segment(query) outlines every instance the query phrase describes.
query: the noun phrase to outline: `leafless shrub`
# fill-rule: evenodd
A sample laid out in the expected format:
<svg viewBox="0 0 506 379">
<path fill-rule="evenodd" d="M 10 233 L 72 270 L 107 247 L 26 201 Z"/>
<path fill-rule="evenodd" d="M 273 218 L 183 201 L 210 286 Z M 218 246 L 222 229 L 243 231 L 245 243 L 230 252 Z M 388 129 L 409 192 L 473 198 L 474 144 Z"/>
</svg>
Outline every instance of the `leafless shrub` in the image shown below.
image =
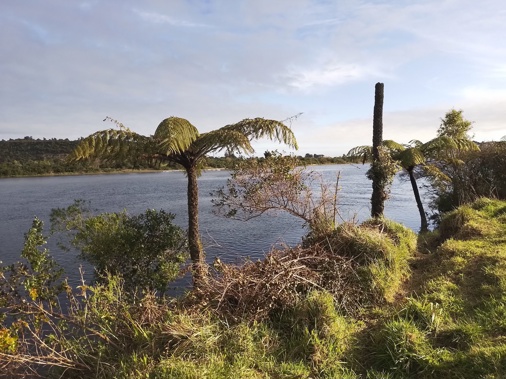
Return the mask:
<svg viewBox="0 0 506 379">
<path fill-rule="evenodd" d="M 271 313 L 293 305 L 305 294 L 313 290 L 327 290 L 333 294 L 338 308 L 348 314 L 356 314 L 370 296 L 365 295 L 366 288 L 362 285 L 357 262 L 352 258 L 340 256 L 318 245 L 310 248 L 295 247 L 282 250 L 273 250 L 263 261 L 247 262 L 241 266 L 226 264 L 219 262 L 215 263 L 215 271 L 209 278 L 207 284 L 190 295 L 187 302 L 196 308 L 205 308 L 215 313 L 221 318 L 233 323 L 242 320 L 261 320 L 267 318 Z"/>
</svg>

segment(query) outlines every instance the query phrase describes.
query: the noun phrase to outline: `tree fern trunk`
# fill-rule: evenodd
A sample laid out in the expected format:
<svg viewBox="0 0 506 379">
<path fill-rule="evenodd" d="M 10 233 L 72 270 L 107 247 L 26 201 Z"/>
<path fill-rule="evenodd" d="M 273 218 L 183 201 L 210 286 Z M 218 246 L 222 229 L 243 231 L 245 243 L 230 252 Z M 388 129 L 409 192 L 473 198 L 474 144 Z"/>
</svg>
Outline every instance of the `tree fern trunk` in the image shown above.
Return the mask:
<svg viewBox="0 0 506 379">
<path fill-rule="evenodd" d="M 415 176 L 413 171 L 414 167 L 412 166 L 407 169 L 415 198 L 419 212 L 421 220 L 421 227 L 420 231 L 425 233 L 428 229 L 428 224 L 426 215 L 423 206 L 420 196 Z"/>
<path fill-rule="evenodd" d="M 379 176 L 380 166 L 381 164 L 380 159 L 379 148 L 382 144 L 383 124 L 382 118 L 383 112 L 384 88 L 384 83 L 376 83 L 375 88 L 375 99 L 373 119 L 373 144 L 372 148 L 373 160 L 373 170 L 374 174 L 372 177 L 372 186 L 373 190 L 371 200 L 371 215 L 373 218 L 382 217 L 384 210 L 384 202 L 387 197 L 385 185 Z"/>
<path fill-rule="evenodd" d="M 192 268 L 194 286 L 199 286 L 206 277 L 206 269 L 205 258 L 199 232 L 198 209 L 198 195 L 197 172 L 195 165 L 190 163 L 186 168 L 185 166 L 188 178 L 188 188 L 187 192 L 188 198 L 188 216 L 189 220 L 188 229 L 188 239 L 190 255 L 193 267 Z"/>
</svg>

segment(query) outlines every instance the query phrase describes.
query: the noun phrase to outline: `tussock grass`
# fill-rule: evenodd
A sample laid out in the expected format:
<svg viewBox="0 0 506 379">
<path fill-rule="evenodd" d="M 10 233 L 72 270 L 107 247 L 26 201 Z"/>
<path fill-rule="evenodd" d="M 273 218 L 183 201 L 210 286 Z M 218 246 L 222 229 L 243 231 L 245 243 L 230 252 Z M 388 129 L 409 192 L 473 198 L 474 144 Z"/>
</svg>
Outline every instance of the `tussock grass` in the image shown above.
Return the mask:
<svg viewBox="0 0 506 379">
<path fill-rule="evenodd" d="M 41 372 L 46 376 L 68 378 L 247 378 L 305 378 L 386 379 L 409 378 L 498 378 L 506 376 L 506 202 L 482 199 L 445 215 L 439 230 L 417 237 L 401 225 L 385 220 L 370 220 L 361 225 L 343 224 L 332 231 L 306 240 L 302 246 L 273 251 L 263 260 L 239 265 L 216 264 L 207 285 L 189 293 L 177 301 L 164 299 L 149 292 L 124 298 L 121 278 L 111 277 L 97 285 L 81 287 L 81 300 L 75 302 L 63 324 L 50 319 L 55 316 L 45 304 L 27 301 L 25 310 L 38 310 L 44 317 L 27 317 L 24 322 L 9 326 L 4 317 L 0 332 L 0 376 Z M 30 329 L 36 335 L 45 325 L 52 327 L 43 347 L 26 338 Z M 37 353 L 20 365 L 28 350 L 37 346 Z M 65 358 L 65 365 L 59 366 L 52 360 L 59 355 Z M 37 368 L 42 361 L 42 371 Z"/>
</svg>

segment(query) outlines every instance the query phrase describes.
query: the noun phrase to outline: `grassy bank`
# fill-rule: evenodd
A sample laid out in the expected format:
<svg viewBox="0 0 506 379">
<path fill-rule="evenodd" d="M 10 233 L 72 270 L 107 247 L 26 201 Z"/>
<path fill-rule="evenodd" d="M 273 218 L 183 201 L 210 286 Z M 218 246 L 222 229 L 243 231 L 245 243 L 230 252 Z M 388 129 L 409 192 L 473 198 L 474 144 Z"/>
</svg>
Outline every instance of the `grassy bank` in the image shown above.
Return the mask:
<svg viewBox="0 0 506 379">
<path fill-rule="evenodd" d="M 57 307 L 33 293 L 18 305 L 26 314 L 15 322 L 6 319 L 0 333 L 0 376 L 12 377 L 37 372 L 49 377 L 82 378 L 361 378 L 498 378 L 506 376 L 506 202 L 482 199 L 446 215 L 437 231 L 418 236 L 401 225 L 388 221 L 377 222 L 369 221 L 361 225 L 344 224 L 325 236 L 307 241 L 300 247 L 270 252 L 264 260 L 237 266 L 216 262 L 206 286 L 179 299 L 161 299 L 150 293 L 125 295 L 120 278 L 110 278 L 100 285 L 79 287 L 79 294 L 63 285 L 71 302 L 65 315 L 54 311 Z M 3 308 L 7 310 L 9 289 L 3 281 Z M 38 278 L 36 269 L 29 275 Z"/>
</svg>

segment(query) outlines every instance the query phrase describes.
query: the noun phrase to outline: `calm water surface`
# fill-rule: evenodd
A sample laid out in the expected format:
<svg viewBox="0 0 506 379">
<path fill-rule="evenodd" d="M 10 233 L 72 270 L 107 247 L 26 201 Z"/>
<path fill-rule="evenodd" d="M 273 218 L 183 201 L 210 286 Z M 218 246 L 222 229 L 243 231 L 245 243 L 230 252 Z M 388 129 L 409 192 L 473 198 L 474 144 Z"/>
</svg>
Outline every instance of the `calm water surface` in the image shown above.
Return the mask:
<svg viewBox="0 0 506 379">
<path fill-rule="evenodd" d="M 126 210 L 130 215 L 141 213 L 148 209 L 163 209 L 176 215 L 175 222 L 183 228 L 187 228 L 186 178 L 182 172 L 162 172 L 135 174 L 51 177 L 0 179 L 0 259 L 6 265 L 18 260 L 23 244 L 25 233 L 30 227 L 35 215 L 45 222 L 45 230 L 49 232 L 49 216 L 51 209 L 71 205 L 76 198 L 91 201 L 91 207 L 98 212 L 115 212 Z M 287 214 L 267 215 L 245 222 L 227 219 L 213 214 L 210 192 L 224 185 L 229 177 L 228 171 L 207 171 L 199 178 L 200 208 L 200 226 L 208 261 L 212 261 L 218 255 L 223 262 L 239 261 L 246 257 L 254 259 L 260 258 L 274 246 L 281 244 L 295 245 L 300 241 L 305 232 L 301 221 Z M 340 172 L 339 195 L 340 218 L 347 220 L 352 219 L 365 220 L 370 212 L 371 182 L 364 177 L 369 165 L 324 165 L 310 168 L 321 173 L 329 180 L 335 182 L 337 172 Z M 419 229 L 419 216 L 409 182 L 396 177 L 392 189 L 391 196 L 386 205 L 385 215 L 415 230 Z M 48 247 L 51 253 L 65 269 L 72 282 L 76 281 L 78 268 L 81 263 L 76 257 L 76 252 L 65 253 L 58 249 L 54 240 L 50 240 Z"/>
</svg>

